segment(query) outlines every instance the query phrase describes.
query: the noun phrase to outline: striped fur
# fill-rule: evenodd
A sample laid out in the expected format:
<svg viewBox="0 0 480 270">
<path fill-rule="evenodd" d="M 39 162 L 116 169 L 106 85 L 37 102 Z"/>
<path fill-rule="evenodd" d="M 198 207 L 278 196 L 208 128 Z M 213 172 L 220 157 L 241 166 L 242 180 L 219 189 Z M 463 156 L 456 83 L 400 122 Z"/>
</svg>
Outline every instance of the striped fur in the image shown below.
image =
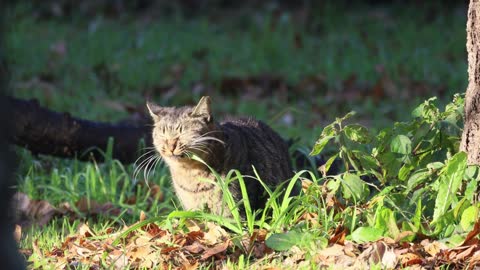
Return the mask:
<svg viewBox="0 0 480 270">
<path fill-rule="evenodd" d="M 293 176 L 286 142 L 266 124 L 251 118 L 231 119 L 219 123 L 214 120 L 211 114 L 209 97 L 203 97 L 195 107 L 160 107 L 148 102 L 147 106 L 154 120 L 153 141 L 156 149 L 169 167 L 175 191 L 184 208 L 190 210 L 207 210 L 214 213 L 230 217 L 230 212 L 222 202 L 222 192 L 218 186 L 205 180 L 215 181 L 215 177 L 206 166 L 189 158 L 192 153 L 200 157 L 219 174 L 224 177 L 230 170 L 237 169 L 245 176 L 255 176 L 251 166 L 255 167 L 261 179 L 268 185 L 274 187 Z M 250 203 L 253 209 L 262 208 L 265 204 L 264 189 L 257 180 L 248 177 L 244 178 L 247 187 Z M 238 182 L 234 180 L 229 188 L 237 202 L 241 199 Z"/>
</svg>

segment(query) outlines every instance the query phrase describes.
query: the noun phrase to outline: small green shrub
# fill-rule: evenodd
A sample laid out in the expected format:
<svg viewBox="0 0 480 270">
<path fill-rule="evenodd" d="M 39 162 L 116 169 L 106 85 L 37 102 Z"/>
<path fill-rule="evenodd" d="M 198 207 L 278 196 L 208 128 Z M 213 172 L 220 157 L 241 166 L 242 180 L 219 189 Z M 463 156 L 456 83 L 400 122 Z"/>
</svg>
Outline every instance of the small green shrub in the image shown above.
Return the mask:
<svg viewBox="0 0 480 270">
<path fill-rule="evenodd" d="M 341 201 L 351 208 L 361 206 L 365 211 L 353 211 L 356 222 L 351 223 L 352 239 L 362 242 L 385 236 L 396 238 L 400 232 L 405 230 L 444 238 L 470 230 L 478 215 L 478 206 L 473 203 L 480 177 L 478 166 L 468 166 L 466 153 L 458 151 L 463 113 L 464 99 L 459 95 L 455 95 L 453 101 L 442 111 L 435 104 L 436 97 L 428 99 L 414 110 L 410 121 L 395 123 L 393 127 L 385 129 L 374 135 L 364 126 L 346 123 L 355 113 L 350 113 L 325 127 L 313 148 L 311 155 L 319 155 L 329 142 L 333 142 L 337 150 L 328 160 L 324 166 L 323 171 L 328 171 L 334 160 L 339 159 L 342 167 L 342 173 L 323 178 L 330 191 L 337 194 Z"/>
</svg>

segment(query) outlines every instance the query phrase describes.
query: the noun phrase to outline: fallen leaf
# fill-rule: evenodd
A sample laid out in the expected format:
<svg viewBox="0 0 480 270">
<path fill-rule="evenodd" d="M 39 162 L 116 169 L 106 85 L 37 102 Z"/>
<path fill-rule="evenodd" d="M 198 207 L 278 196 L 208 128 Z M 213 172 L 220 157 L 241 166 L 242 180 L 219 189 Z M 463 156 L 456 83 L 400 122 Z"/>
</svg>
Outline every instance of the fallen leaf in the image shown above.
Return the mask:
<svg viewBox="0 0 480 270">
<path fill-rule="evenodd" d="M 382 257 L 381 262 L 382 266 L 387 269 L 394 269 L 398 262 L 398 259 L 394 251 L 393 252 L 393 248 L 387 248 Z"/>
<path fill-rule="evenodd" d="M 82 223 L 79 227 L 78 232 L 79 230 L 79 235 L 83 237 L 91 237 L 95 235 L 91 230 L 87 224 L 86 223 Z"/>
<path fill-rule="evenodd" d="M 110 262 L 112 262 L 115 267 L 115 269 L 126 269 L 129 263 L 128 257 L 123 254 L 116 255 L 114 254 L 109 254 Z"/>
<path fill-rule="evenodd" d="M 39 258 L 43 258 L 44 257 L 43 253 L 38 246 L 38 239 L 35 239 L 32 243 L 32 245 L 33 253 L 37 254 L 37 256 L 41 257 Z"/>
<path fill-rule="evenodd" d="M 329 245 L 334 244 L 344 245 L 345 238 L 348 232 L 348 229 L 347 229 L 342 226 L 338 226 L 335 230 L 334 234 L 329 240 Z"/>
<path fill-rule="evenodd" d="M 408 237 L 416 235 L 415 234 L 415 233 L 411 231 L 402 231 L 395 237 L 394 241 L 395 243 L 402 242 L 402 240 L 403 240 Z"/>
<path fill-rule="evenodd" d="M 138 259 L 143 259 L 153 251 L 155 251 L 149 246 L 137 246 L 139 247 L 135 247 L 131 250 L 126 253 L 127 257 L 130 257 L 132 261 L 134 261 Z"/>
<path fill-rule="evenodd" d="M 269 254 L 273 252 L 273 249 L 269 248 L 265 243 L 266 242 L 262 242 L 260 243 L 255 243 L 252 251 L 255 258 L 259 259 L 264 257 L 267 254 Z"/>
<path fill-rule="evenodd" d="M 22 234 L 22 227 L 20 225 L 16 224 L 15 223 L 14 238 L 17 243 L 21 243 L 20 242 Z"/>
<path fill-rule="evenodd" d="M 197 241 L 196 241 L 191 244 L 192 245 L 184 246 L 183 249 L 186 250 L 191 253 L 196 254 L 197 254 L 207 249 L 204 245 L 201 244 Z"/>
<path fill-rule="evenodd" d="M 212 248 L 207 249 L 203 255 L 202 254 L 201 260 L 205 260 L 213 256 L 223 252 L 226 251 L 226 250 L 230 244 L 230 241 L 227 241 L 223 243 L 217 245 Z"/>
<path fill-rule="evenodd" d="M 443 243 L 436 241 L 431 242 L 427 239 L 423 240 L 422 240 L 421 244 L 424 248 L 424 249 L 429 255 L 434 256 L 438 254 L 441 250 L 445 250 L 449 248 Z"/>
<path fill-rule="evenodd" d="M 47 201 L 43 200 L 31 200 L 27 195 L 23 193 L 17 192 L 13 198 L 13 206 L 15 210 L 16 216 L 16 223 L 23 226 L 29 226 L 33 222 L 41 226 L 45 225 L 52 219 L 54 215 L 60 212 Z"/>
<path fill-rule="evenodd" d="M 467 246 L 477 244 L 479 243 L 479 239 L 476 237 L 480 232 L 480 220 L 474 224 L 474 228 L 468 233 L 464 241 L 461 246 Z"/>
<path fill-rule="evenodd" d="M 459 260 L 464 260 L 468 257 L 471 257 L 476 246 L 470 246 L 465 250 L 457 254 L 456 258 L 454 259 Z"/>
<path fill-rule="evenodd" d="M 191 231 L 193 232 L 189 232 L 186 236 L 185 234 L 186 241 L 185 245 L 189 245 L 198 240 L 202 239 L 204 237 L 204 233 L 201 231 Z"/>
<path fill-rule="evenodd" d="M 150 223 L 145 225 L 142 227 L 142 230 L 146 231 L 152 238 L 155 237 L 160 237 L 166 234 L 166 231 L 162 229 L 157 225 L 154 223 Z"/>
<path fill-rule="evenodd" d="M 204 240 L 203 242 L 208 245 L 214 245 L 218 243 L 223 242 L 227 239 L 229 238 L 229 234 L 220 226 L 214 223 L 208 221 L 207 225 L 208 231 L 204 234 L 203 238 Z"/>
<path fill-rule="evenodd" d="M 478 250 L 474 252 L 470 259 L 470 263 L 473 265 L 479 264 L 480 262 L 480 250 Z"/>
<path fill-rule="evenodd" d="M 140 216 L 139 221 L 141 222 L 145 220 L 146 220 L 147 216 L 143 210 L 140 212 Z"/>
<path fill-rule="evenodd" d="M 418 264 L 422 264 L 423 260 L 421 256 L 415 253 L 405 253 L 399 257 L 400 263 L 402 266 L 403 267 L 407 267 Z"/>
<path fill-rule="evenodd" d="M 341 245 L 337 244 L 334 244 L 324 249 L 318 251 L 315 257 L 316 257 L 315 261 L 320 262 L 320 261 L 324 262 L 328 262 L 332 260 L 331 257 L 336 257 L 345 254 L 344 251 L 345 247 Z"/>
</svg>

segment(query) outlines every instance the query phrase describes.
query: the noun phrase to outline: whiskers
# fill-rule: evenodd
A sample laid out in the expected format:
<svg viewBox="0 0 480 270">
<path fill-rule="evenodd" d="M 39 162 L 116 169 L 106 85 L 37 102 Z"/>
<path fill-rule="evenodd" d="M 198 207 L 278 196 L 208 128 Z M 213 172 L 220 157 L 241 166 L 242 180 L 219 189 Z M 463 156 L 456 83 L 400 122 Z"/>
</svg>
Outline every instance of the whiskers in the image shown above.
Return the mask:
<svg viewBox="0 0 480 270">
<path fill-rule="evenodd" d="M 139 175 L 139 174 L 143 169 L 143 174 L 144 180 L 148 185 L 148 180 L 152 171 L 154 175 L 154 173 L 157 165 L 163 161 L 161 157 L 156 151 L 155 147 L 147 147 L 146 150 L 149 150 L 144 153 L 135 161 L 134 166 L 135 168 L 133 174 L 133 179 L 136 180 Z M 141 162 L 138 164 L 137 166 L 137 162 Z"/>
<path fill-rule="evenodd" d="M 203 134 L 202 135 L 192 139 L 188 146 L 188 149 L 194 150 L 205 153 L 206 154 L 212 154 L 213 156 L 213 152 L 209 144 L 209 142 L 216 142 L 221 143 L 224 147 L 226 143 L 222 140 L 218 138 L 211 136 L 208 135 L 214 133 L 219 133 L 222 131 L 218 131 L 214 130 L 216 131 L 210 131 Z"/>
</svg>

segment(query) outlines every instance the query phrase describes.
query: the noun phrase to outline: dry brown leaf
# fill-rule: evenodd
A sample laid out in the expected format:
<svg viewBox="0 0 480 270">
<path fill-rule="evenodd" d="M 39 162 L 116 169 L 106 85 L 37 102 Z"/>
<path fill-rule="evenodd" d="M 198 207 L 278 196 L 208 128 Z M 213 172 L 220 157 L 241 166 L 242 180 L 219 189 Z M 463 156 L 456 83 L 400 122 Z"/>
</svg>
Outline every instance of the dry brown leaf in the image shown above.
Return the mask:
<svg viewBox="0 0 480 270">
<path fill-rule="evenodd" d="M 147 216 L 145 212 L 142 210 L 140 213 L 139 221 L 141 222 L 145 220 L 146 220 Z"/>
<path fill-rule="evenodd" d="M 27 195 L 23 193 L 17 192 L 13 198 L 13 206 L 15 210 L 16 215 L 17 223 L 24 226 L 29 226 L 33 222 L 41 226 L 45 225 L 52 219 L 55 214 L 59 213 L 59 211 L 53 207 L 50 203 L 44 200 L 31 200 Z"/>
<path fill-rule="evenodd" d="M 305 251 L 301 250 L 298 246 L 294 246 L 290 249 L 289 254 L 289 255 L 284 261 L 284 265 L 285 265 L 290 268 L 295 268 L 298 264 L 299 262 L 304 260 L 305 258 Z"/>
<path fill-rule="evenodd" d="M 151 184 L 150 187 L 150 195 L 152 198 L 161 202 L 164 200 L 164 195 L 160 186 L 156 184 Z"/>
<path fill-rule="evenodd" d="M 88 248 L 86 248 L 82 246 L 74 244 L 69 250 L 74 252 L 79 256 L 85 258 L 92 256 L 95 252 Z"/>
<path fill-rule="evenodd" d="M 344 254 L 344 249 L 346 248 L 342 245 L 336 244 L 334 244 L 329 247 L 326 248 L 319 251 L 318 252 L 317 254 L 322 255 L 320 256 L 325 257 L 338 256 Z"/>
<path fill-rule="evenodd" d="M 54 247 L 51 251 L 48 251 L 45 255 L 49 257 L 53 256 L 58 257 L 63 257 L 64 255 L 64 250 L 57 248 Z"/>
<path fill-rule="evenodd" d="M 38 246 L 38 239 L 35 239 L 32 243 L 32 245 L 33 253 L 37 254 L 37 256 L 41 257 L 39 258 L 43 258 L 44 257 L 43 253 Z"/>
<path fill-rule="evenodd" d="M 190 219 L 189 219 L 185 221 L 185 225 L 187 228 L 189 232 L 194 231 L 199 231 L 204 230 L 204 228 L 205 226 L 199 224 L 196 220 Z"/>
<path fill-rule="evenodd" d="M 345 241 L 344 246 L 344 252 L 347 256 L 351 257 L 355 257 L 360 253 L 356 244 L 354 244 L 350 241 Z"/>
<path fill-rule="evenodd" d="M 129 261 L 127 257 L 122 253 L 123 254 L 114 255 L 116 254 L 109 254 L 108 256 L 110 260 L 110 262 L 114 264 L 115 269 L 126 269 L 129 263 Z"/>
<path fill-rule="evenodd" d="M 480 233 L 480 220 L 479 220 L 474 224 L 474 228 L 469 232 L 461 246 L 466 246 L 479 244 L 479 240 L 476 236 Z"/>
<path fill-rule="evenodd" d="M 463 251 L 457 254 L 456 258 L 454 259 L 459 260 L 464 260 L 468 257 L 471 257 L 473 253 L 475 248 L 478 248 L 475 246 L 471 246 L 469 247 Z"/>
<path fill-rule="evenodd" d="M 415 235 L 415 233 L 411 231 L 402 231 L 395 237 L 394 242 L 396 243 L 403 242 L 401 241 L 407 237 Z"/>
<path fill-rule="evenodd" d="M 83 213 L 89 212 L 91 209 L 95 209 L 99 207 L 98 203 L 86 197 L 81 197 L 75 204 L 75 205 L 78 210 L 79 211 Z"/>
<path fill-rule="evenodd" d="M 202 254 L 201 260 L 205 260 L 215 255 L 217 255 L 224 252 L 228 247 L 230 245 L 230 241 L 229 240 L 217 245 L 212 248 L 207 249 L 203 255 Z"/>
<path fill-rule="evenodd" d="M 472 265 L 476 265 L 480 263 L 480 250 L 478 250 L 473 253 L 473 254 L 470 258 L 470 262 Z"/>
<path fill-rule="evenodd" d="M 152 250 L 151 246 L 139 246 L 135 247 L 126 253 L 127 256 L 131 258 L 132 261 L 134 261 L 140 258 L 141 260 L 155 250 Z"/>
<path fill-rule="evenodd" d="M 201 231 L 194 231 L 187 233 L 185 236 L 186 242 L 185 240 L 185 245 L 189 245 L 198 240 L 202 239 L 204 237 L 204 233 Z"/>
<path fill-rule="evenodd" d="M 208 222 L 207 225 L 208 231 L 204 234 L 203 238 L 203 242 L 207 245 L 214 245 L 218 243 L 223 242 L 227 239 L 229 238 L 229 234 L 220 226 L 212 222 Z"/>
<path fill-rule="evenodd" d="M 79 235 L 83 237 L 91 237 L 95 235 L 91 230 L 87 224 L 85 223 L 81 223 L 78 230 L 79 231 Z"/>
<path fill-rule="evenodd" d="M 402 266 L 403 267 L 410 267 L 410 266 L 418 264 L 422 264 L 423 260 L 421 256 L 415 253 L 406 253 L 399 256 L 400 263 Z"/>
<path fill-rule="evenodd" d="M 393 252 L 393 248 L 387 248 L 384 253 L 382 257 L 381 262 L 382 266 L 387 269 L 394 269 L 398 262 L 398 259 L 394 251 Z"/>
<path fill-rule="evenodd" d="M 309 212 L 304 212 L 300 218 L 300 220 L 304 220 L 310 223 L 311 224 L 318 224 L 318 214 L 316 213 Z"/>
<path fill-rule="evenodd" d="M 22 234 L 22 227 L 20 225 L 16 224 L 15 223 L 14 238 L 17 243 L 21 243 L 20 242 Z"/>
<path fill-rule="evenodd" d="M 348 229 L 342 226 L 337 226 L 339 227 L 336 227 L 334 234 L 329 240 L 329 245 L 334 244 L 344 245 L 345 238 L 348 233 Z"/>
<path fill-rule="evenodd" d="M 162 229 L 157 225 L 154 223 L 149 223 L 142 227 L 142 230 L 146 231 L 152 238 L 156 237 L 160 237 L 166 234 L 167 232 L 167 231 Z"/>
<path fill-rule="evenodd" d="M 371 264 L 377 264 L 381 263 L 383 267 L 388 268 L 393 268 L 395 264 L 396 266 L 397 260 L 395 253 L 391 251 L 387 243 L 383 241 L 377 241 L 377 242 L 369 244 L 369 247 L 366 249 L 359 255 L 358 260 L 367 262 Z M 385 259 L 385 265 L 383 259 L 388 251 L 387 257 Z"/>
<path fill-rule="evenodd" d="M 440 253 L 441 250 L 445 250 L 449 248 L 443 243 L 437 241 L 431 242 L 427 239 L 421 241 L 421 245 L 425 248 L 424 249 L 429 255 L 434 256 L 435 256 Z"/>
<path fill-rule="evenodd" d="M 162 253 L 160 254 L 167 254 L 173 251 L 175 251 L 179 249 L 179 247 L 175 246 L 169 246 L 171 247 L 166 246 L 168 247 L 163 247 L 160 252 Z"/>
<path fill-rule="evenodd" d="M 313 181 L 310 180 L 305 178 L 301 178 L 302 191 L 305 192 L 307 191 L 309 187 L 313 184 Z"/>
<path fill-rule="evenodd" d="M 184 246 L 183 249 L 191 253 L 196 254 L 197 254 L 207 249 L 206 247 L 197 241 L 195 241 L 190 245 Z"/>
<path fill-rule="evenodd" d="M 29 215 L 34 216 L 35 220 L 38 225 L 42 226 L 46 224 L 52 219 L 54 215 L 58 213 L 56 209 L 49 203 L 49 202 L 41 200 L 43 201 L 33 201 L 29 209 Z"/>
<path fill-rule="evenodd" d="M 273 252 L 273 250 L 267 246 L 264 242 L 260 242 L 262 243 L 257 243 L 254 245 L 253 252 L 254 257 L 258 259 L 261 258 L 262 258 L 267 254 L 269 254 Z"/>
</svg>

